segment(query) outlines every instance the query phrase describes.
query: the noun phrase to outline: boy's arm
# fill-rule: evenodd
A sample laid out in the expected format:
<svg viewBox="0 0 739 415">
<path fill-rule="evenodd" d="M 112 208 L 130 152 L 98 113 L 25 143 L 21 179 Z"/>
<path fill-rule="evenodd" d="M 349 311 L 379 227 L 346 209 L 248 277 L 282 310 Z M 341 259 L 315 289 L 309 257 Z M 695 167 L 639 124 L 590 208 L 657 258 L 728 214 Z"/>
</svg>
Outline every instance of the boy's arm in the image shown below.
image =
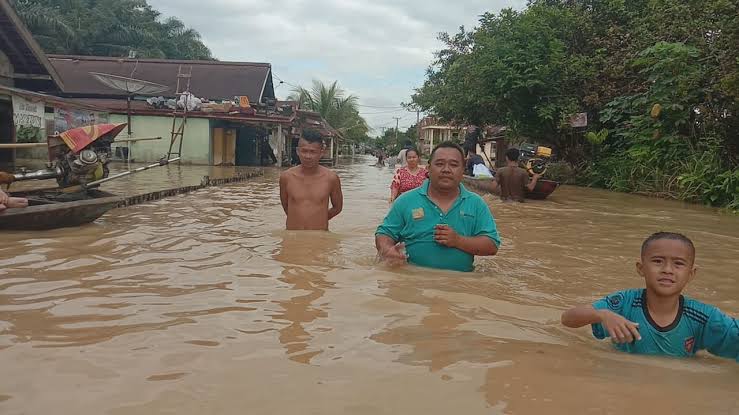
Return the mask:
<svg viewBox="0 0 739 415">
<path fill-rule="evenodd" d="M 279 179 L 280 194 L 280 198 L 283 209 L 286 214 L 288 213 L 288 191 L 287 193 L 288 184 L 289 178 L 288 180 L 287 172 L 282 172 Z"/>
<path fill-rule="evenodd" d="M 641 340 L 638 328 L 640 324 L 631 322 L 622 316 L 606 309 L 596 309 L 591 304 L 575 306 L 562 314 L 561 319 L 562 324 L 571 328 L 577 328 L 588 325 L 602 325 L 605 330 L 604 337 L 610 337 L 614 342 L 621 343 L 630 343 L 636 340 Z"/>
<path fill-rule="evenodd" d="M 331 207 L 329 210 L 328 215 L 329 220 L 338 215 L 342 211 L 343 207 L 343 195 L 341 187 L 340 178 L 336 174 L 335 178 L 330 195 Z"/>
<path fill-rule="evenodd" d="M 532 191 L 535 189 L 538 179 L 543 175 L 539 174 L 533 174 L 532 178 L 529 181 L 526 187 L 527 187 L 528 191 Z"/>
<path fill-rule="evenodd" d="M 715 308 L 711 314 L 707 322 L 703 327 L 702 340 L 702 346 L 711 353 L 718 356 L 734 359 L 739 363 L 739 322 L 735 319 L 724 314 L 719 310 Z"/>
</svg>

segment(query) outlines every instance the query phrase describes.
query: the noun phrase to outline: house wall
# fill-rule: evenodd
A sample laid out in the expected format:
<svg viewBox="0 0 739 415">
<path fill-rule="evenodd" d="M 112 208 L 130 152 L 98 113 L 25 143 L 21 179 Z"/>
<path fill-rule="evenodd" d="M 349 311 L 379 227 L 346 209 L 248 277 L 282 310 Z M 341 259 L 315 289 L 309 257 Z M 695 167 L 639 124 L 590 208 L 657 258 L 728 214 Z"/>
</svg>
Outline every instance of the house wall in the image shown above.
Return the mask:
<svg viewBox="0 0 739 415">
<path fill-rule="evenodd" d="M 132 117 L 132 138 L 143 137 L 163 137 L 159 140 L 140 141 L 129 143 L 119 143 L 113 147 L 129 145 L 130 157 L 137 162 L 155 162 L 168 153 L 171 138 L 172 122 L 172 117 L 164 116 L 150 116 L 136 115 Z M 210 120 L 201 118 L 188 118 L 183 139 L 182 154 L 182 162 L 186 163 L 207 165 L 211 163 L 210 149 L 211 145 L 211 135 Z M 126 115 L 118 114 L 110 114 L 110 123 L 127 123 Z M 118 137 L 118 139 L 125 139 L 127 134 L 125 129 Z"/>
</svg>

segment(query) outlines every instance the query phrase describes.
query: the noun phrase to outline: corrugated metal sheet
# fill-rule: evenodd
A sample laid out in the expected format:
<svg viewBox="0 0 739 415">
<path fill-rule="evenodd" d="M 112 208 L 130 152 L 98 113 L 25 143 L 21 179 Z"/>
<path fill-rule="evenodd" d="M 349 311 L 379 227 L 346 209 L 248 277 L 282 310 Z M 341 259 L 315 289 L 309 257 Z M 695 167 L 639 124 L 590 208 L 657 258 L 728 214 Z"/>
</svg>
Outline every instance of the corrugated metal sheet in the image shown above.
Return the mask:
<svg viewBox="0 0 739 415">
<path fill-rule="evenodd" d="M 183 73 L 189 73 L 192 66 L 191 91 L 195 96 L 212 100 L 233 99 L 234 96 L 245 95 L 254 103 L 260 102 L 263 94 L 268 97 L 274 96 L 271 79 L 271 65 L 266 63 L 256 63 L 138 59 L 80 56 L 48 55 L 52 65 L 60 75 L 64 84 L 64 94 L 68 96 L 89 97 L 108 97 L 125 96 L 125 93 L 109 88 L 92 77 L 89 72 L 96 72 L 124 76 L 165 85 L 170 88 L 162 96 L 173 97 L 176 91 L 178 69 L 181 67 Z"/>
</svg>

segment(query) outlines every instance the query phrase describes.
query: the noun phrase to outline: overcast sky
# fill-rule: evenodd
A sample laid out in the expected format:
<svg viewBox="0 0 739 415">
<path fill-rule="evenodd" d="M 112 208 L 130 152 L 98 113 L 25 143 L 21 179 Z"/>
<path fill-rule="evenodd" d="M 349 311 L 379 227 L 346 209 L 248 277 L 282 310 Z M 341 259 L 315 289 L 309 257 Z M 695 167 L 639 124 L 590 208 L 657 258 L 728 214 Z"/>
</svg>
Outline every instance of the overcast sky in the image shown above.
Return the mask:
<svg viewBox="0 0 739 415">
<path fill-rule="evenodd" d="M 277 98 L 285 98 L 293 89 L 289 84 L 310 87 L 312 78 L 328 82 L 338 80 L 341 87 L 360 98 L 361 112 L 378 135 L 382 127 L 395 127 L 394 117 L 402 117 L 400 124 L 401 129 L 415 123 L 416 115 L 399 108 L 400 102 L 407 102 L 414 89 L 422 84 L 425 72 L 440 44 L 435 38 L 440 31 L 455 32 L 461 24 L 470 29 L 477 24 L 479 15 L 486 11 L 497 12 L 505 7 L 524 8 L 526 0 L 313 0 L 149 0 L 149 4 L 167 16 L 175 16 L 201 33 L 204 42 L 219 60 L 263 62 L 272 63 Z M 280 86 L 278 78 L 286 83 Z"/>
</svg>

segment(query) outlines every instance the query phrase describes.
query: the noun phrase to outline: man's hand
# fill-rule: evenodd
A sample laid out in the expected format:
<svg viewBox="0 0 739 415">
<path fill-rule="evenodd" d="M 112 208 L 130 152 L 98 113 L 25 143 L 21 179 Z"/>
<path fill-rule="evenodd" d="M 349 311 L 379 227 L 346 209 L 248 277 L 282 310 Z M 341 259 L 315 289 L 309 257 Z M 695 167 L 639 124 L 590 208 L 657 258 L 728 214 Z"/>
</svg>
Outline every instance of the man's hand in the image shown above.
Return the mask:
<svg viewBox="0 0 739 415">
<path fill-rule="evenodd" d="M 442 245 L 453 248 L 458 247 L 459 243 L 461 237 L 450 227 L 444 224 L 436 225 L 435 230 L 434 237 L 436 242 Z"/>
<path fill-rule="evenodd" d="M 380 254 L 383 261 L 392 266 L 396 266 L 405 265 L 407 262 L 407 257 L 405 253 L 405 244 L 401 242 L 384 249 Z"/>
<path fill-rule="evenodd" d="M 642 340 L 638 329 L 640 324 L 629 321 L 622 316 L 607 310 L 597 310 L 598 314 L 600 318 L 600 322 L 609 334 L 613 342 L 618 343 L 631 343 L 637 340 Z"/>
<path fill-rule="evenodd" d="M 8 184 L 8 185 L 13 183 L 15 179 L 14 175 L 13 175 L 9 173 L 0 171 L 0 184 Z"/>
<path fill-rule="evenodd" d="M 9 197 L 6 193 L 1 190 L 0 191 L 0 204 L 5 205 L 9 202 Z"/>
</svg>

